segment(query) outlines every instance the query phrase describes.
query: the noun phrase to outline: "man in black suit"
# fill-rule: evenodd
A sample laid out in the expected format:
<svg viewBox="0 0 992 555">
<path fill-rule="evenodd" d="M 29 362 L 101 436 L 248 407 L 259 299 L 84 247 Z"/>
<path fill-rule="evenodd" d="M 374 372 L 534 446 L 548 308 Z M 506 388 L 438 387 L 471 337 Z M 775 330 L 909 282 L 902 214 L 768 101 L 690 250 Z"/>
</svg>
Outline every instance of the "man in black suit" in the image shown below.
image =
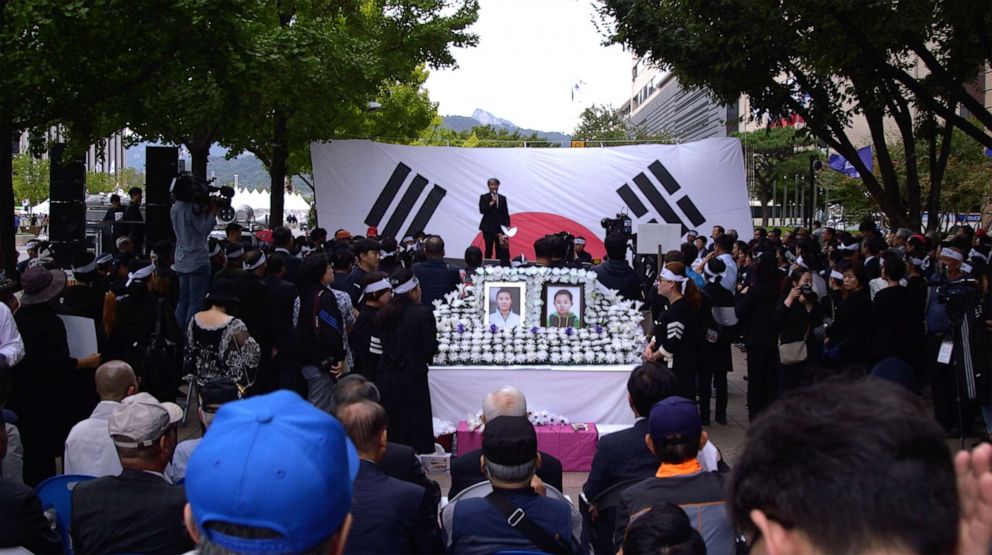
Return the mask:
<svg viewBox="0 0 992 555">
<path fill-rule="evenodd" d="M 284 258 L 284 262 L 287 270 L 285 280 L 298 285 L 299 276 L 302 260 L 292 254 L 294 238 L 291 231 L 288 227 L 283 226 L 273 230 L 272 237 L 274 247 L 274 252 L 281 254 Z"/>
<path fill-rule="evenodd" d="M 122 218 L 127 224 L 127 234 L 133 241 L 135 252 L 139 254 L 144 254 L 145 223 L 140 209 L 143 193 L 142 189 L 133 186 L 128 192 L 130 200 Z"/>
<path fill-rule="evenodd" d="M 437 507 L 441 499 L 440 486 L 426 475 L 423 466 L 412 447 L 392 442 L 387 442 L 385 451 L 381 459 L 376 463 L 380 470 L 391 477 L 423 487 L 432 498 L 433 507 Z M 332 408 L 336 412 L 349 404 L 367 400 L 378 403 L 379 399 L 379 392 L 375 385 L 365 377 L 358 374 L 348 374 L 336 383 L 332 391 Z"/>
<path fill-rule="evenodd" d="M 497 193 L 501 182 L 495 177 L 488 179 L 487 185 L 490 193 L 480 195 L 479 208 L 482 218 L 479 228 L 483 233 L 485 245 L 485 259 L 491 259 L 494 251 L 498 253 L 500 249 L 497 236 L 501 233 L 501 226 L 510 227 L 510 219 L 506 196 Z"/>
<path fill-rule="evenodd" d="M 191 549 L 194 545 L 183 524 L 183 510 L 186 503 L 184 487 L 172 485 L 164 473 L 177 444 L 177 424 L 182 418 L 182 409 L 173 403 L 160 403 L 148 393 L 142 392 L 123 399 L 108 421 L 108 429 L 117 449 L 123 470 L 119 476 L 107 476 L 79 484 L 72 492 L 72 531 L 75 552 L 83 553 L 181 553 Z"/>
<path fill-rule="evenodd" d="M 425 241 L 424 250 L 427 260 L 413 265 L 413 271 L 420 283 L 421 291 L 421 304 L 433 309 L 433 301 L 444 298 L 446 294 L 456 290 L 462 279 L 458 270 L 448 265 L 444 260 L 445 251 L 443 239 L 439 236 L 431 236 Z"/>
<path fill-rule="evenodd" d="M 52 529 L 43 513 L 40 501 L 32 488 L 21 483 L 0 477 L 0 549 L 22 547 L 34 553 L 62 553 L 62 546 L 58 534 Z M 5 424 L 4 411 L 0 409 L 0 461 L 6 456 L 8 440 Z"/>
<path fill-rule="evenodd" d="M 527 416 L 526 400 L 522 392 L 513 386 L 506 386 L 487 395 L 483 405 L 483 423 L 501 416 Z M 481 448 L 452 459 L 450 467 L 451 487 L 448 493 L 449 500 L 453 498 L 461 491 L 475 484 L 487 481 L 481 470 L 480 458 L 482 454 Z M 558 459 L 544 452 L 540 452 L 541 464 L 532 483 L 535 487 L 544 482 L 562 491 L 562 466 Z"/>
<path fill-rule="evenodd" d="M 297 330 L 300 299 L 296 286 L 285 279 L 287 272 L 284 254 L 274 253 L 267 258 L 265 275 L 261 282 L 266 288 L 269 299 L 268 306 L 268 317 L 273 333 L 273 345 L 275 349 L 274 362 L 278 372 L 280 388 L 293 390 L 304 395 L 306 391 L 306 385 L 299 370 L 300 366 L 295 356 L 299 348 Z"/>
<path fill-rule="evenodd" d="M 422 487 L 390 477 L 378 465 L 387 450 L 387 417 L 385 409 L 380 405 L 371 401 L 361 401 L 340 407 L 335 412 L 355 446 L 361 461 L 353 487 L 352 513 L 354 521 L 344 553 L 441 553 L 443 549 L 437 519 L 437 507 L 431 495 Z"/>
</svg>

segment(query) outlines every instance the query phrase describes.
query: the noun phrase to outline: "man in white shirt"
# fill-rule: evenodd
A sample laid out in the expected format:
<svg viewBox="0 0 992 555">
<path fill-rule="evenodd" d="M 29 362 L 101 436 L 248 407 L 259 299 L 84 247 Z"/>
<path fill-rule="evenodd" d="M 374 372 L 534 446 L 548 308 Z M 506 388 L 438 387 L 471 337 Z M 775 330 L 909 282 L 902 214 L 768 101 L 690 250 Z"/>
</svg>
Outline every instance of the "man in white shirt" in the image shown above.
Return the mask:
<svg viewBox="0 0 992 555">
<path fill-rule="evenodd" d="M 736 289 L 737 275 L 738 271 L 736 262 L 731 253 L 733 246 L 733 241 L 727 234 L 721 234 L 714 242 L 714 250 L 693 264 L 693 270 L 702 275 L 706 263 L 714 257 L 724 262 L 726 269 L 724 273 L 721 277 L 720 283 L 724 288 L 733 293 L 736 293 Z"/>
<path fill-rule="evenodd" d="M 74 426 L 66 439 L 64 457 L 64 474 L 76 474 L 92 476 L 118 475 L 123 470 L 116 449 L 108 431 L 108 419 L 123 399 L 138 392 L 138 383 L 132 368 L 126 362 L 115 360 L 102 364 L 95 372 L 95 385 L 101 400 L 89 417 Z"/>
<path fill-rule="evenodd" d="M 23 343 L 10 309 L 6 304 L 0 303 L 0 368 L 8 368 L 16 365 L 24 357 L 25 351 Z"/>
<path fill-rule="evenodd" d="M 212 422 L 215 415 L 222 405 L 228 402 L 237 400 L 241 397 L 237 386 L 232 380 L 213 380 L 200 387 L 198 413 L 204 435 Z M 171 463 L 166 469 L 166 473 L 173 483 L 179 483 L 185 479 L 187 464 L 194 451 L 202 440 L 202 434 L 201 437 L 185 440 L 177 444 Z"/>
</svg>

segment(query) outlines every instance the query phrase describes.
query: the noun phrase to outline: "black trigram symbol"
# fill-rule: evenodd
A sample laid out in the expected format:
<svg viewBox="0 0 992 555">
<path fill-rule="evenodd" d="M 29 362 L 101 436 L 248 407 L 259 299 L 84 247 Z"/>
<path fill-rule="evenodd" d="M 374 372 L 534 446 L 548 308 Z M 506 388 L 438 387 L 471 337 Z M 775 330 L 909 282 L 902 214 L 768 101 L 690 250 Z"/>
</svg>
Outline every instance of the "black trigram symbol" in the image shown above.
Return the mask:
<svg viewBox="0 0 992 555">
<path fill-rule="evenodd" d="M 416 203 L 429 183 L 428 179 L 417 173 L 403 193 L 399 202 L 388 219 L 384 228 L 378 230 L 380 235 L 400 238 L 425 229 L 446 193 L 445 189 L 435 184 L 432 188 L 403 235 L 398 233 L 412 211 Z M 365 220 L 366 225 L 379 227 L 389 207 L 400 192 L 411 172 L 411 168 L 401 162 L 396 167 L 377 198 Z"/>
<path fill-rule="evenodd" d="M 655 210 L 666 223 L 681 225 L 683 235 L 690 230 L 658 189 L 643 172 L 633 178 L 633 182 Z M 679 191 L 681 187 L 664 165 L 657 160 L 649 165 L 648 169 L 662 186 L 670 197 Z M 637 219 L 647 214 L 649 210 L 641 201 L 628 184 L 624 184 L 616 191 Z M 694 228 L 704 224 L 706 220 L 687 194 L 675 202 Z M 657 223 L 657 219 L 651 219 L 648 223 Z"/>
</svg>

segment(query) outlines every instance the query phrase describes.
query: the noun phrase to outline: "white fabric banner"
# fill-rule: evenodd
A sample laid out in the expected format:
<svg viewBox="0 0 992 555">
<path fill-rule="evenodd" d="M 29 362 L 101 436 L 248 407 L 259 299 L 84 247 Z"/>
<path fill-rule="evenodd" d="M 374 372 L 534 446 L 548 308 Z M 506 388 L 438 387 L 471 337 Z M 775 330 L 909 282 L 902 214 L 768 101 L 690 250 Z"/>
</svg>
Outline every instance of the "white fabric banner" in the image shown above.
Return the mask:
<svg viewBox="0 0 992 555">
<path fill-rule="evenodd" d="M 603 148 L 474 148 L 402 146 L 353 139 L 311 145 L 318 223 L 332 232 L 340 227 L 364 236 L 369 226 L 375 226 L 380 234 L 401 238 L 421 230 L 444 237 L 449 255 L 458 257 L 470 243 L 481 244 L 479 201 L 491 176 L 501 180 L 500 194 L 506 195 L 512 226 L 520 228 L 511 245 L 512 255 L 531 253 L 533 240 L 541 235 L 563 231 L 587 238 L 587 249 L 595 258 L 603 255 L 601 221 L 625 210 L 633 219 L 635 233 L 638 223 L 674 223 L 708 236 L 713 225 L 736 229 L 743 238 L 751 237 L 752 227 L 741 145 L 736 138 L 717 138 L 677 145 L 643 145 Z"/>
<path fill-rule="evenodd" d="M 573 366 L 561 367 L 545 366 L 533 367 L 459 366 L 431 367 L 428 373 L 433 416 L 456 423 L 481 410 L 486 394 L 507 385 L 513 385 L 522 391 L 527 399 L 528 409 L 534 411 L 546 410 L 567 417 L 573 422 L 590 422 L 601 424 L 629 425 L 634 423 L 634 415 L 628 404 L 626 385 L 633 366 Z"/>
</svg>

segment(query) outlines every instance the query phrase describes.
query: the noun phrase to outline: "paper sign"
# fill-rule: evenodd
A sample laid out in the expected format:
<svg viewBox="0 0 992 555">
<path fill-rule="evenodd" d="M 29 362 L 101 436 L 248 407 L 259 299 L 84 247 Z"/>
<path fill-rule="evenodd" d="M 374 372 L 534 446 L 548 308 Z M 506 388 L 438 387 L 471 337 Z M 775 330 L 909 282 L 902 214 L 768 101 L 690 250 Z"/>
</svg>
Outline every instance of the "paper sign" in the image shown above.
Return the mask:
<svg viewBox="0 0 992 555">
<path fill-rule="evenodd" d="M 97 339 L 94 319 L 76 316 L 59 315 L 65 325 L 70 356 L 77 359 L 98 353 Z"/>
<path fill-rule="evenodd" d="M 950 339 L 945 339 L 941 344 L 938 354 L 937 359 L 938 363 L 945 364 L 949 364 L 951 360 L 951 356 L 953 351 L 953 341 Z"/>
<path fill-rule="evenodd" d="M 682 229 L 679 224 L 639 224 L 636 229 L 637 235 L 637 254 L 658 254 L 658 247 L 659 245 L 666 251 L 679 249 L 681 245 Z"/>
</svg>

